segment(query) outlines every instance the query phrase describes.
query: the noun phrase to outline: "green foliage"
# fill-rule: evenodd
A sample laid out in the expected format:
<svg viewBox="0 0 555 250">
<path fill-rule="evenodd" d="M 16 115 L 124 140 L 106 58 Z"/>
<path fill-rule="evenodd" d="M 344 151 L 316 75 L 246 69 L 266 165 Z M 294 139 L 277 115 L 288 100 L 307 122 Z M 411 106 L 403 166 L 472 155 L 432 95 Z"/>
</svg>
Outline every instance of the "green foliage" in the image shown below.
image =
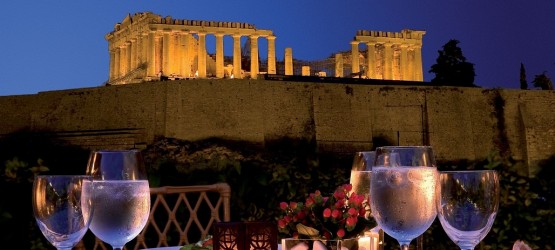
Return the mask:
<svg viewBox="0 0 555 250">
<path fill-rule="evenodd" d="M 18 157 L 14 157 L 14 158 L 5 162 L 4 169 L 3 177 L 6 182 L 18 183 L 22 183 L 26 182 L 31 183 L 33 182 L 35 176 L 49 171 L 49 168 L 43 165 L 43 160 L 39 158 L 36 166 L 29 167 L 29 163 L 19 160 Z"/>
<path fill-rule="evenodd" d="M 307 143 L 291 144 L 287 147 L 275 148 L 271 150 L 264 150 L 255 145 L 241 145 L 237 143 L 211 140 L 191 142 L 165 138 L 145 149 L 144 153 L 150 176 L 160 175 L 159 179 L 150 181 L 156 185 L 187 185 L 210 184 L 218 182 L 226 182 L 232 187 L 232 219 L 249 221 L 258 220 L 275 221 L 279 210 L 279 202 L 289 200 L 304 200 L 309 193 L 319 189 L 325 194 L 333 192 L 335 188 L 341 184 L 347 183 L 352 159 L 343 159 L 333 156 L 319 155 L 311 144 Z M 342 161 L 350 161 L 343 165 Z"/>
<path fill-rule="evenodd" d="M 475 87 L 474 82 L 475 73 L 474 68 L 474 64 L 467 62 L 465 57 L 463 56 L 462 49 L 458 47 L 459 41 L 451 38 L 443 47 L 443 50 L 438 51 L 439 55 L 435 63 L 428 72 L 435 73 L 436 77 L 432 79 L 432 83 L 443 85 L 469 87 Z"/>
<path fill-rule="evenodd" d="M 543 90 L 553 90 L 553 85 L 552 81 L 546 74 L 546 72 L 541 73 L 543 74 L 538 75 L 537 74 L 532 82 L 534 86 L 535 87 L 540 88 Z"/>
</svg>

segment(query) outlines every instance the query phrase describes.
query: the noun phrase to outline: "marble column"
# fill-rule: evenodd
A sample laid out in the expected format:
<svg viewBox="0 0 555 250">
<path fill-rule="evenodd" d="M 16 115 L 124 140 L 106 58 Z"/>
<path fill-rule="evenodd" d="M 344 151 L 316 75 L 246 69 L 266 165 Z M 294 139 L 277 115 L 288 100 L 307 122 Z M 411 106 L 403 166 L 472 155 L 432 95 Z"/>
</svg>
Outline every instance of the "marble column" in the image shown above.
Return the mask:
<svg viewBox="0 0 555 250">
<path fill-rule="evenodd" d="M 158 72 L 163 70 L 163 63 L 162 65 L 163 59 L 163 35 L 159 33 L 157 33 L 155 39 L 154 52 L 155 72 L 154 76 L 155 76 L 159 73 Z"/>
<path fill-rule="evenodd" d="M 183 53 L 181 65 L 182 65 L 182 69 L 181 75 L 185 77 L 191 77 L 192 75 L 192 65 L 191 67 L 192 59 L 191 51 L 190 44 L 191 46 L 191 41 L 193 38 L 191 34 L 189 33 L 183 33 L 181 37 L 181 38 L 183 45 Z"/>
<path fill-rule="evenodd" d="M 206 48 L 206 33 L 200 32 L 198 34 L 197 32 L 198 38 L 198 54 L 197 52 L 198 58 L 197 56 L 198 62 L 198 77 L 201 78 L 206 78 L 207 74 L 207 70 L 206 59 L 207 55 Z"/>
<path fill-rule="evenodd" d="M 351 41 L 351 57 L 352 61 L 351 72 L 352 74 L 359 73 L 360 71 L 359 51 L 358 45 L 359 47 L 359 42 L 357 41 Z"/>
<path fill-rule="evenodd" d="M 162 42 L 162 69 L 164 75 L 168 75 L 171 73 L 170 68 L 170 61 L 171 55 L 170 44 L 170 33 L 166 31 L 163 35 Z"/>
<path fill-rule="evenodd" d="M 216 40 L 216 77 L 219 78 L 223 78 L 224 76 L 224 47 L 223 40 L 224 34 L 222 33 L 217 33 L 215 34 Z"/>
<path fill-rule="evenodd" d="M 250 59 L 251 63 L 250 64 L 251 68 L 250 73 L 251 79 L 257 79 L 259 71 L 258 44 L 258 35 L 252 35 L 249 37 L 250 41 Z"/>
<path fill-rule="evenodd" d="M 241 73 L 241 35 L 239 34 L 234 34 L 233 36 L 232 34 L 233 40 L 233 72 L 234 78 L 238 79 L 242 78 Z"/>
<path fill-rule="evenodd" d="M 416 44 L 418 45 L 414 45 L 414 64 L 413 62 L 414 80 L 417 81 L 423 81 L 423 73 L 422 58 L 421 49 L 422 45 L 420 44 Z"/>
<path fill-rule="evenodd" d="M 268 41 L 268 67 L 268 74 L 276 74 L 276 60 L 275 45 L 275 41 L 276 37 L 274 36 L 269 36 L 267 37 Z"/>
<path fill-rule="evenodd" d="M 293 61 L 292 48 L 285 48 L 285 54 L 284 58 L 285 68 L 285 75 L 293 75 Z"/>
<path fill-rule="evenodd" d="M 118 78 L 119 76 L 119 65 L 120 51 L 119 47 L 115 47 L 113 52 L 114 58 L 114 60 L 111 64 L 111 78 L 114 79 Z"/>
<path fill-rule="evenodd" d="M 409 75 L 408 46 L 407 44 L 401 44 L 400 47 L 401 51 L 400 58 L 400 80 L 411 80 L 412 77 Z"/>
<path fill-rule="evenodd" d="M 152 77 L 156 75 L 157 71 L 156 64 L 156 48 L 155 50 L 156 44 L 156 36 L 154 32 L 149 32 L 147 36 L 148 41 L 146 43 L 148 48 L 146 52 L 146 60 L 148 64 L 147 67 L 147 75 L 148 77 Z"/>
<path fill-rule="evenodd" d="M 366 75 L 368 79 L 376 79 L 376 73 L 375 75 L 376 69 L 375 59 L 376 47 L 375 49 L 376 43 L 372 42 L 367 42 L 367 68 Z"/>
<path fill-rule="evenodd" d="M 129 43 L 130 45 L 130 52 L 129 56 L 130 58 L 129 63 L 129 67 L 128 72 L 129 72 L 133 71 L 136 67 L 137 63 L 136 63 L 137 45 L 136 40 L 135 38 L 131 38 Z"/>
<path fill-rule="evenodd" d="M 392 43 L 384 43 L 384 64 L 385 64 L 383 68 L 383 79 L 390 80 L 394 79 L 393 78 L 392 69 L 393 58 L 394 60 L 393 52 Z"/>
<path fill-rule="evenodd" d="M 128 42 L 126 42 L 127 47 L 126 48 L 126 62 L 125 73 L 123 74 L 127 75 L 132 69 L 131 70 L 132 56 L 132 44 L 129 40 Z"/>
<path fill-rule="evenodd" d="M 343 74 L 343 56 L 341 53 L 337 53 L 335 56 L 335 77 L 341 77 L 345 76 Z"/>
<path fill-rule="evenodd" d="M 128 48 L 127 42 L 124 42 L 124 43 L 120 49 L 121 52 L 120 57 L 120 66 L 119 75 L 120 77 L 124 76 L 127 70 L 128 56 L 127 58 Z"/>
</svg>

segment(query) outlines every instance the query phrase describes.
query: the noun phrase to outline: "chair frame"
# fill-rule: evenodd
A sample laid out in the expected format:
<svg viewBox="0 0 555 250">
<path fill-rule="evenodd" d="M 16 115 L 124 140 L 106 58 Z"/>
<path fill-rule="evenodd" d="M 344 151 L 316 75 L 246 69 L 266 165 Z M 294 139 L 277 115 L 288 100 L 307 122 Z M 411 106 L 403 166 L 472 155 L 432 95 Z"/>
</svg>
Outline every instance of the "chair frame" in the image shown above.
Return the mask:
<svg viewBox="0 0 555 250">
<path fill-rule="evenodd" d="M 141 249 L 155 246 L 147 246 L 145 240 L 145 234 L 150 230 L 154 230 L 158 238 L 157 247 L 169 246 L 166 236 L 170 229 L 175 228 L 179 230 L 179 245 L 191 244 L 188 234 L 192 226 L 197 226 L 201 234 L 201 238 L 205 238 L 209 234 L 213 224 L 219 222 L 230 222 L 230 205 L 231 187 L 226 183 L 217 183 L 209 185 L 175 186 L 167 186 L 150 188 L 151 198 L 151 209 L 148 221 L 141 233 L 136 237 L 135 244 L 131 249 Z M 184 204 L 190 215 L 185 227 L 181 227 L 176 217 L 178 210 Z M 197 216 L 200 206 L 206 204 L 210 209 L 210 219 L 204 226 Z M 159 209 L 168 211 L 168 221 L 164 223 L 156 223 L 154 216 Z M 93 249 L 98 249 L 107 250 L 106 244 L 96 237 Z M 166 195 L 178 195 L 176 202 L 171 208 L 166 199 Z M 214 205 L 208 196 L 208 193 L 218 193 L 219 197 Z M 186 194 L 198 193 L 198 197 L 196 201 L 189 201 Z M 223 212 L 223 219 L 219 214 Z M 163 228 L 158 226 L 163 224 Z M 79 246 L 83 246 L 82 241 Z M 126 246 L 126 250 L 131 248 Z"/>
</svg>

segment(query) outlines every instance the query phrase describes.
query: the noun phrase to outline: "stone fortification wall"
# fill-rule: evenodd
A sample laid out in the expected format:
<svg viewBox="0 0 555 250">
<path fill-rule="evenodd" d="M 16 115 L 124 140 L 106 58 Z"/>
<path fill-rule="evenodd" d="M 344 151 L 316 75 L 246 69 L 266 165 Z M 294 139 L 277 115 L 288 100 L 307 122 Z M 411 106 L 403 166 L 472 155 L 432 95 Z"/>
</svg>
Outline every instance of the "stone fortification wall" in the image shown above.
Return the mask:
<svg viewBox="0 0 555 250">
<path fill-rule="evenodd" d="M 429 144 L 433 146 L 438 158 L 444 160 L 471 159 L 482 158 L 494 150 L 533 163 L 555 154 L 555 92 L 443 87 L 427 87 L 291 82 L 255 80 L 185 80 L 44 92 L 34 95 L 0 97 L 0 134 L 7 134 L 26 127 L 36 130 L 46 129 L 70 134 L 75 142 L 91 147 L 122 147 L 131 144 L 150 143 L 157 135 L 189 140 L 196 140 L 215 137 L 263 144 L 267 142 L 284 138 L 315 140 L 322 150 L 349 153 L 359 150 L 366 150 L 383 143 L 405 145 Z M 132 142 L 113 145 L 118 134 L 127 134 L 124 139 Z M 97 138 L 91 144 L 91 137 Z"/>
</svg>

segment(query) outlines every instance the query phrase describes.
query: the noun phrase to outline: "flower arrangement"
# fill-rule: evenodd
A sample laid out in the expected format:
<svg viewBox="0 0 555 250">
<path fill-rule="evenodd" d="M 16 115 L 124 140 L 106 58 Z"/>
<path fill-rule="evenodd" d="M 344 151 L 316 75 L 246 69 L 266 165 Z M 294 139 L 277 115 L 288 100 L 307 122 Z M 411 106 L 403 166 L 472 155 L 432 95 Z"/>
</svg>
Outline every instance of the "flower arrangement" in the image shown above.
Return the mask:
<svg viewBox="0 0 555 250">
<path fill-rule="evenodd" d="M 312 193 L 306 199 L 305 203 L 299 202 L 280 202 L 280 208 L 281 214 L 278 220 L 278 228 L 279 232 L 293 238 L 304 238 L 330 240 L 334 240 L 352 238 L 363 235 L 365 231 L 376 226 L 375 220 L 370 215 L 370 210 L 367 196 L 352 192 L 352 184 L 345 184 L 336 188 L 335 192 L 329 197 L 324 197 L 319 190 Z"/>
</svg>

